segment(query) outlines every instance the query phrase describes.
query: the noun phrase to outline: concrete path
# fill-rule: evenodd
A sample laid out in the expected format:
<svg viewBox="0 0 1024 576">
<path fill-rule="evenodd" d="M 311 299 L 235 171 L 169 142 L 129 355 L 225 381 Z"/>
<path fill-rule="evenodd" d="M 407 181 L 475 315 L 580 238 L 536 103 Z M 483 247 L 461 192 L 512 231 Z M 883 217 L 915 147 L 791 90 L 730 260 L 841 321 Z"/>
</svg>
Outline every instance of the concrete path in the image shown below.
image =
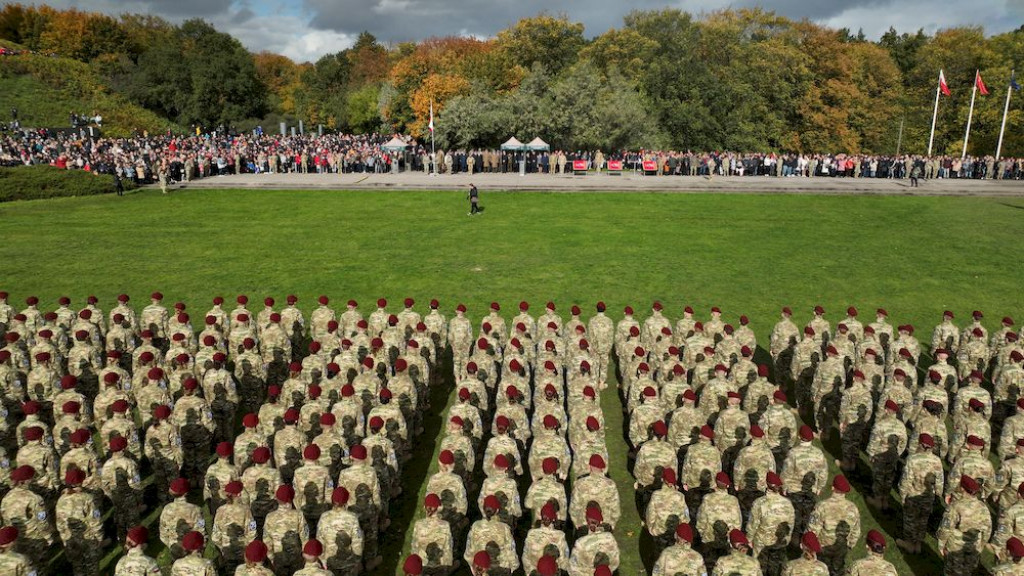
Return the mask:
<svg viewBox="0 0 1024 576">
<path fill-rule="evenodd" d="M 535 174 L 521 176 L 517 174 L 431 175 L 405 172 L 398 174 L 248 174 L 206 178 L 177 186 L 192 189 L 215 188 L 288 189 L 400 190 L 415 189 L 465 189 L 473 182 L 483 191 L 555 191 L 559 192 L 640 191 L 671 193 L 702 193 L 713 192 L 751 194 L 785 193 L 790 194 L 968 196 L 1024 197 L 1024 181 L 1002 180 L 922 180 L 919 188 L 911 188 L 908 180 L 850 178 L 701 177 L 650 176 L 628 173 L 619 176 L 591 173 L 583 176 Z"/>
</svg>

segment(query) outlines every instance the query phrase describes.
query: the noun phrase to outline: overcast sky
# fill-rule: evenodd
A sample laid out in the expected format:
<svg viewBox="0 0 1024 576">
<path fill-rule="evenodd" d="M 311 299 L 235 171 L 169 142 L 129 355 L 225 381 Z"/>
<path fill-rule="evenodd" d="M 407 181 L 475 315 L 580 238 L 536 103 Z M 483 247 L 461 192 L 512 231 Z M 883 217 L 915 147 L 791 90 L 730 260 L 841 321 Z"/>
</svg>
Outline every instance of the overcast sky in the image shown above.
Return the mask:
<svg viewBox="0 0 1024 576">
<path fill-rule="evenodd" d="M 585 24 L 588 38 L 621 25 L 623 16 L 630 10 L 675 7 L 697 14 L 720 9 L 758 6 L 795 19 L 805 18 L 837 28 L 862 29 L 869 38 L 876 39 L 891 26 L 904 33 L 922 28 L 929 33 L 942 28 L 961 25 L 982 25 L 988 34 L 1006 32 L 1024 25 L 1024 0 L 678 0 L 674 2 L 663 0 L 565 0 L 557 3 L 535 0 L 294 0 L 286 3 L 269 0 L 51 0 L 45 4 L 116 14 L 124 12 L 149 12 L 177 22 L 198 16 L 240 39 L 250 50 L 278 52 L 298 61 L 314 60 L 323 55 L 350 47 L 358 33 L 366 29 L 385 42 L 417 40 L 432 36 L 461 35 L 488 37 L 518 20 L 545 10 L 568 14 L 571 19 Z"/>
</svg>

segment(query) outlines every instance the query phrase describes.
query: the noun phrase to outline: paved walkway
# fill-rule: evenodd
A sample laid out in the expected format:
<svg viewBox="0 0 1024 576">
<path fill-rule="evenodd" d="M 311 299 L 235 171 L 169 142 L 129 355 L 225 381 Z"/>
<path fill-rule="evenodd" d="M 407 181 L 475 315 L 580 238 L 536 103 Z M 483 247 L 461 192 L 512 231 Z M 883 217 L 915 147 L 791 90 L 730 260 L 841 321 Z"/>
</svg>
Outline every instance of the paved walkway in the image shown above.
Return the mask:
<svg viewBox="0 0 1024 576">
<path fill-rule="evenodd" d="M 463 174 L 430 176 L 419 172 L 397 174 L 247 174 L 208 178 L 181 185 L 188 188 L 322 189 L 368 190 L 381 189 L 465 189 L 472 183 L 489 192 L 498 191 L 648 191 L 670 193 L 693 193 L 716 192 L 751 194 L 787 193 L 792 194 L 976 196 L 1024 197 L 1024 181 L 1001 180 L 922 180 L 919 188 L 911 188 L 908 180 L 852 178 L 701 177 L 647 176 L 631 173 L 616 176 L 592 173 L 583 176 L 536 174 L 476 174 L 471 176 Z"/>
</svg>

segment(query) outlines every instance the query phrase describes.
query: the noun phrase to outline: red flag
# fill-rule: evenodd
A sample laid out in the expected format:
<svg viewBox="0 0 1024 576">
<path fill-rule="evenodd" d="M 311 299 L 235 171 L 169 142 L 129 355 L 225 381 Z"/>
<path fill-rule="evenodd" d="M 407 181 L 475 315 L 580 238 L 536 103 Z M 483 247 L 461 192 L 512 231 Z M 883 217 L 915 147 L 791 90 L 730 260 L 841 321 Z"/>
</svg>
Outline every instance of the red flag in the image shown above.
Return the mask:
<svg viewBox="0 0 1024 576">
<path fill-rule="evenodd" d="M 988 91 L 980 75 L 980 71 L 976 71 L 976 77 L 975 84 L 977 88 L 981 95 L 988 95 Z"/>
<path fill-rule="evenodd" d="M 942 93 L 947 96 L 950 96 L 951 94 L 950 90 L 946 82 L 943 71 L 940 70 L 939 83 L 939 87 Z"/>
</svg>

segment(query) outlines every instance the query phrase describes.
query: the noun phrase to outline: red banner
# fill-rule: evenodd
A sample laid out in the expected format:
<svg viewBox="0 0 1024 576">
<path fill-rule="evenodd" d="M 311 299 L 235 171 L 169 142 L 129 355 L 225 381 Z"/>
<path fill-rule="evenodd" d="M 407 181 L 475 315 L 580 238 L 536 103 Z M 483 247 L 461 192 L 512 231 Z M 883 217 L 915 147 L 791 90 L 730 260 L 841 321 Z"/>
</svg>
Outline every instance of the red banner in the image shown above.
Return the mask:
<svg viewBox="0 0 1024 576">
<path fill-rule="evenodd" d="M 573 160 L 573 171 L 587 171 L 587 162 L 584 160 Z"/>
<path fill-rule="evenodd" d="M 644 161 L 642 164 L 643 170 L 646 172 L 657 172 L 658 168 L 657 167 L 657 163 L 654 161 Z"/>
<path fill-rule="evenodd" d="M 623 167 L 623 164 L 621 160 L 608 160 L 607 165 L 608 171 L 622 171 Z"/>
</svg>

